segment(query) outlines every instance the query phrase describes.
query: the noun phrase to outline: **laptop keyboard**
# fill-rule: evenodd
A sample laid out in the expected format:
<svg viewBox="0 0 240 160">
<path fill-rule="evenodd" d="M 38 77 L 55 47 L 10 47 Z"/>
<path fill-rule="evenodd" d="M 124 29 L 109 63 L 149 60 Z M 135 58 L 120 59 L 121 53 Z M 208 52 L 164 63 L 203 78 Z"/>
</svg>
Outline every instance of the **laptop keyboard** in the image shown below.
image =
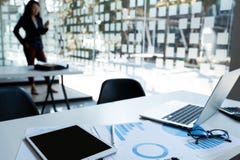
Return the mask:
<svg viewBox="0 0 240 160">
<path fill-rule="evenodd" d="M 182 108 L 162 118 L 164 119 L 178 123 L 184 124 L 188 125 L 189 124 L 198 118 L 203 109 L 204 108 L 196 105 L 189 104 Z"/>
</svg>

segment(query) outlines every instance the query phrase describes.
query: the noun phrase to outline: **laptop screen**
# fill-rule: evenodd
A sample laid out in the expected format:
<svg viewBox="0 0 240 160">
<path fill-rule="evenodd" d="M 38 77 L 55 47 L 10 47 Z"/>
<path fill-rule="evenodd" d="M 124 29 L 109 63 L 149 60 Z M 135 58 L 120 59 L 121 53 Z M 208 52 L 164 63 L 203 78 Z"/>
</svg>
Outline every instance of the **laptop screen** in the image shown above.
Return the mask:
<svg viewBox="0 0 240 160">
<path fill-rule="evenodd" d="M 239 77 L 240 73 L 240 69 L 239 69 L 232 71 L 225 74 L 220 78 L 211 95 L 205 105 L 205 107 L 200 116 L 196 122 L 195 125 L 198 125 L 202 123 L 212 116 L 222 104 L 223 102 L 226 98 L 234 85 Z"/>
</svg>

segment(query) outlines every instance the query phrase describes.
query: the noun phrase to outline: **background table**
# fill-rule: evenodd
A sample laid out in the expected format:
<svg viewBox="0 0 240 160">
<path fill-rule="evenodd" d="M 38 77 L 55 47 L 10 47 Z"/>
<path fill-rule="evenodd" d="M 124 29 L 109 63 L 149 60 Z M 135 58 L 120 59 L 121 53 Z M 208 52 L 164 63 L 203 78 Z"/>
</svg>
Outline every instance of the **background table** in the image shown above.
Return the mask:
<svg viewBox="0 0 240 160">
<path fill-rule="evenodd" d="M 81 74 L 84 72 L 76 68 L 70 66 L 70 67 L 66 69 L 49 71 L 44 71 L 34 70 L 34 66 L 3 66 L 1 67 L 0 68 L 0 78 L 18 78 L 23 77 L 21 78 L 34 77 L 39 77 L 39 76 L 43 77 L 47 76 L 52 77 L 48 85 L 47 92 L 44 103 L 42 109 L 41 113 L 43 113 L 48 99 L 49 95 L 51 96 L 52 103 L 54 111 L 57 111 L 55 106 L 54 97 L 52 92 L 50 92 L 50 89 L 54 81 L 55 76 L 58 76 L 58 74 L 61 78 L 61 84 L 65 102 L 66 102 L 67 108 L 70 109 L 70 108 L 67 95 L 64 84 L 63 77 L 64 75 L 77 74 Z"/>
</svg>

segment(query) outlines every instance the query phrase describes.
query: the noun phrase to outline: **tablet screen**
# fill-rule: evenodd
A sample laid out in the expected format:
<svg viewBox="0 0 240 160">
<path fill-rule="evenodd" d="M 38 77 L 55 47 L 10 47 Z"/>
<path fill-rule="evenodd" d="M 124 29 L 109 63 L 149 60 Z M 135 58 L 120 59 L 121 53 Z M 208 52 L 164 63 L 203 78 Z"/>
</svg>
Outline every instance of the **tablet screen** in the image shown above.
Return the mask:
<svg viewBox="0 0 240 160">
<path fill-rule="evenodd" d="M 112 147 L 96 137 L 86 131 L 80 127 L 76 125 L 60 129 L 53 131 L 41 134 L 28 137 L 27 138 L 28 141 L 33 147 L 40 155 L 43 159 L 66 159 L 77 160 L 92 157 L 91 159 L 95 159 L 104 157 L 105 156 L 115 152 L 115 151 Z"/>
</svg>

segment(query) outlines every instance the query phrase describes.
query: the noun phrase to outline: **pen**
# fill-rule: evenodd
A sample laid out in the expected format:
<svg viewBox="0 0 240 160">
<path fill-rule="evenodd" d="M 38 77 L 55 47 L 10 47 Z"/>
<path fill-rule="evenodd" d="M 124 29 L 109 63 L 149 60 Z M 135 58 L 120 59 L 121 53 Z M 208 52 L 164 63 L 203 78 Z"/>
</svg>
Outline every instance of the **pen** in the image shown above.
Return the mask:
<svg viewBox="0 0 240 160">
<path fill-rule="evenodd" d="M 115 128 L 113 124 L 111 127 L 111 137 L 112 145 L 115 146 L 114 134 L 116 134 L 114 132 Z"/>
</svg>

